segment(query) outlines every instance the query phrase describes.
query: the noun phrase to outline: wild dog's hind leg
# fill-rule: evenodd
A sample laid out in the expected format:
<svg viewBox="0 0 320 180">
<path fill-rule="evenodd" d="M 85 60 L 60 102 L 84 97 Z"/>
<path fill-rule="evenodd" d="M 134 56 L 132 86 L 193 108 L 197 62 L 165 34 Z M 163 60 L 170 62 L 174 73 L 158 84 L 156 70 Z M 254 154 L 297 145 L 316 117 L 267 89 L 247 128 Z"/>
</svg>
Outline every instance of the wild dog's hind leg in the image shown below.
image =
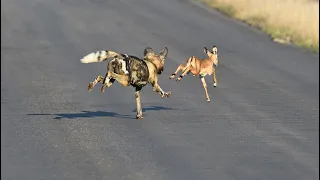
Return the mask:
<svg viewBox="0 0 320 180">
<path fill-rule="evenodd" d="M 103 82 L 105 78 L 103 76 L 99 75 L 98 74 L 97 79 L 96 77 L 94 81 L 89 83 L 88 88 L 89 93 L 99 81 L 101 84 Z"/>
<path fill-rule="evenodd" d="M 169 78 L 169 79 L 173 79 L 177 73 L 181 70 L 183 71 L 185 68 L 186 67 L 182 64 L 180 64 L 176 70 Z"/>
<path fill-rule="evenodd" d="M 204 76 L 200 76 L 201 81 L 203 85 L 206 97 L 207 102 L 210 102 L 210 100 L 207 89 L 207 86 Z"/>
<path fill-rule="evenodd" d="M 136 88 L 135 90 L 136 106 L 137 112 L 136 119 L 141 119 L 143 118 L 142 113 L 141 101 L 140 96 L 140 92 L 141 88 Z"/>
<path fill-rule="evenodd" d="M 105 92 L 103 91 L 108 87 L 112 86 L 113 82 L 114 84 L 115 79 L 111 77 L 110 73 L 109 74 L 109 70 L 111 72 L 114 72 L 114 63 L 116 63 L 117 59 L 114 59 L 110 61 L 107 65 L 107 72 L 105 76 L 104 81 L 102 83 L 101 92 Z"/>
<path fill-rule="evenodd" d="M 106 88 L 112 86 L 112 85 L 114 82 L 116 80 L 109 75 L 108 76 L 108 72 L 107 72 L 103 81 L 102 82 L 102 86 L 100 90 L 102 91 L 100 92 L 104 92 Z"/>
<path fill-rule="evenodd" d="M 129 82 L 129 76 L 127 75 L 123 75 L 119 74 L 109 71 L 108 70 L 108 74 L 107 76 L 111 77 L 116 80 L 122 85 L 126 87 L 130 85 Z"/>
</svg>

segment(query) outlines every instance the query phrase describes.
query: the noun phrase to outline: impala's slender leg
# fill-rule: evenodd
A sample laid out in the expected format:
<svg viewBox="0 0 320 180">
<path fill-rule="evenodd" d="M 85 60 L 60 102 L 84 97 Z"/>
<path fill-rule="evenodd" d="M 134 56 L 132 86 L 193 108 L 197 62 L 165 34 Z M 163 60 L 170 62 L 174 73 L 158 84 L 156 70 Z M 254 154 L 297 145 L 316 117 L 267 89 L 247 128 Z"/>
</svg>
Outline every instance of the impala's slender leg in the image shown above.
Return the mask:
<svg viewBox="0 0 320 180">
<path fill-rule="evenodd" d="M 183 73 L 178 77 L 180 78 L 177 78 L 177 81 L 180 81 L 185 75 L 189 74 L 191 67 L 189 67 L 185 69 Z"/>
<path fill-rule="evenodd" d="M 177 73 L 181 70 L 183 71 L 185 68 L 186 67 L 182 64 L 180 64 L 176 70 L 169 78 L 169 79 L 173 79 Z"/>
<path fill-rule="evenodd" d="M 203 85 L 206 97 L 207 102 L 210 102 L 210 98 L 208 94 L 206 80 L 205 82 L 204 76 L 200 76 L 201 81 Z"/>
<path fill-rule="evenodd" d="M 216 72 L 214 68 L 213 71 L 213 80 L 214 84 L 213 84 L 215 88 L 217 85 Z"/>
</svg>

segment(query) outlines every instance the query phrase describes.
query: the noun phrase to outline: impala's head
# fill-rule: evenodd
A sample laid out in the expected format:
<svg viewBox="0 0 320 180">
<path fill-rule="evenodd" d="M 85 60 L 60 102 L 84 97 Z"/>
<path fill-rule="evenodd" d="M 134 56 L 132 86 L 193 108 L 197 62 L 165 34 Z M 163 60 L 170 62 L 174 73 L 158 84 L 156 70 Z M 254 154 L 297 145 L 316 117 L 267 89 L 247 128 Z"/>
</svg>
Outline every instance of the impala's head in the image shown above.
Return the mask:
<svg viewBox="0 0 320 180">
<path fill-rule="evenodd" d="M 211 53 L 206 47 L 204 47 L 204 51 L 213 62 L 215 66 L 218 66 L 219 61 L 218 56 L 218 50 L 216 46 L 213 46 L 212 51 Z"/>
<path fill-rule="evenodd" d="M 144 59 L 149 61 L 153 63 L 156 67 L 158 71 L 158 72 L 156 73 L 161 74 L 164 68 L 164 63 L 168 53 L 168 49 L 166 46 L 161 52 L 160 50 L 159 54 L 155 54 L 152 48 L 150 47 L 146 47 L 144 51 Z"/>
</svg>

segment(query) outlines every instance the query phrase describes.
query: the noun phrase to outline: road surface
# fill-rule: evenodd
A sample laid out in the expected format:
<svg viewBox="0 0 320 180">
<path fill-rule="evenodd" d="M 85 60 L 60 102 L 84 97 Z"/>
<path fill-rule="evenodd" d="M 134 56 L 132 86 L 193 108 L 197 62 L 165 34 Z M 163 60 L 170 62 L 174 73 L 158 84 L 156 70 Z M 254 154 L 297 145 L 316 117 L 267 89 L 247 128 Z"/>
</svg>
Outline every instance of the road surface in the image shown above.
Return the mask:
<svg viewBox="0 0 320 180">
<path fill-rule="evenodd" d="M 314 180 L 319 178 L 319 56 L 297 48 L 274 43 L 265 35 L 247 26 L 225 17 L 214 11 L 205 9 L 197 3 L 184 0 L 41 0 L 1 0 L 1 6 L 1 173 L 1 179 L 6 180 L 213 180 L 271 180 Z M 158 52 L 166 45 L 170 49 L 163 73 L 160 77 L 160 85 L 166 91 L 171 90 L 173 94 L 170 99 L 163 99 L 148 86 L 142 90 L 142 100 L 144 111 L 144 120 L 135 120 L 135 101 L 133 88 L 123 88 L 118 83 L 101 94 L 99 85 L 88 94 L 87 86 L 98 74 L 105 74 L 105 63 L 81 64 L 79 59 L 88 53 L 101 49 L 109 49 L 142 57 L 145 46 L 150 46 Z M 218 87 L 213 87 L 212 77 L 206 77 L 211 100 L 210 104 L 206 102 L 203 88 L 199 79 L 190 75 L 178 82 L 168 79 L 178 65 L 191 55 L 205 57 L 203 47 L 212 47 L 214 44 L 219 48 L 220 63 L 217 69 Z"/>
</svg>

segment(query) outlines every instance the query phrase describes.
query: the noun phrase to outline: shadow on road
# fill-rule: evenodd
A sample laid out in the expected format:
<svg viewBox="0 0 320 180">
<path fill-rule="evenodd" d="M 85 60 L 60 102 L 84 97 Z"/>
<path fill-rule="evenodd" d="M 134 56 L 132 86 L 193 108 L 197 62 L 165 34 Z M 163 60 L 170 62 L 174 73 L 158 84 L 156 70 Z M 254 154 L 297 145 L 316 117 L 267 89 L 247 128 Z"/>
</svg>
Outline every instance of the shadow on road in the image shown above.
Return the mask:
<svg viewBox="0 0 320 180">
<path fill-rule="evenodd" d="M 28 114 L 26 115 L 33 116 L 49 116 L 47 115 L 56 116 L 52 119 L 58 119 L 56 120 L 64 119 L 68 119 L 85 118 L 104 117 L 113 117 L 131 119 L 135 119 L 135 115 L 122 115 L 118 113 L 114 112 L 102 111 L 82 111 L 78 113 L 66 113 L 48 114 Z M 173 110 L 173 108 L 169 108 L 161 106 L 148 106 L 150 107 L 145 107 L 143 108 L 143 112 L 148 111 L 170 110 Z M 135 109 L 131 112 L 136 112 L 136 109 Z"/>
<path fill-rule="evenodd" d="M 122 115 L 114 112 L 102 111 L 82 111 L 79 113 L 70 113 L 52 114 L 29 114 L 27 115 L 36 116 L 52 115 L 57 116 L 52 119 L 58 119 L 58 120 L 66 118 L 67 119 L 84 118 L 102 117 L 113 117 L 124 118 L 128 118 L 132 119 L 134 117 L 131 115 Z"/>
<path fill-rule="evenodd" d="M 174 108 L 170 108 L 161 106 L 150 106 L 148 107 L 142 107 L 142 110 L 143 112 L 148 111 L 153 111 L 168 110 L 178 110 Z M 137 111 L 135 107 L 132 112 L 136 112 Z"/>
</svg>

